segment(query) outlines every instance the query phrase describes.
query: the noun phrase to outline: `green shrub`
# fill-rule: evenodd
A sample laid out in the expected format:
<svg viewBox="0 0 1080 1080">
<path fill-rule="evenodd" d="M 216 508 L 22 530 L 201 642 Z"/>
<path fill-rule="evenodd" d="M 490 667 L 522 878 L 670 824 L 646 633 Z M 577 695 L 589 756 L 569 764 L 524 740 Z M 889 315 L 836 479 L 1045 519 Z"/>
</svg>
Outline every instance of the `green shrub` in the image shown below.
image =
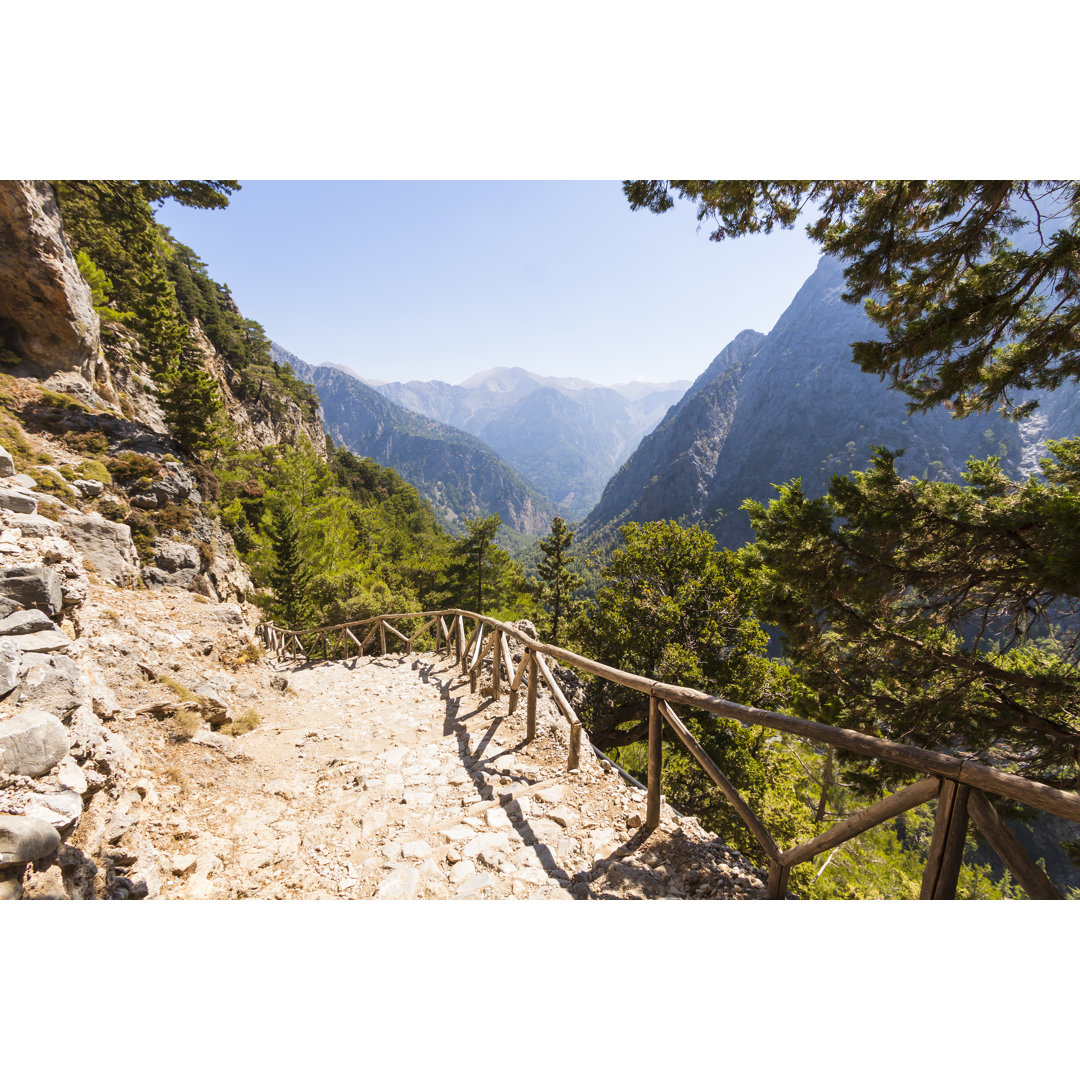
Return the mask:
<svg viewBox="0 0 1080 1080">
<path fill-rule="evenodd" d="M 98 431 L 90 431 L 86 432 L 66 432 L 63 437 L 64 442 L 73 450 L 79 453 L 89 455 L 103 455 L 108 453 L 108 441 L 103 433 Z"/>
<path fill-rule="evenodd" d="M 52 474 L 31 466 L 26 471 L 36 482 L 42 491 L 68 495 L 69 491 L 68 486 L 61 480 Z"/>
<path fill-rule="evenodd" d="M 39 461 L 39 456 L 34 450 L 26 438 L 22 427 L 17 420 L 4 410 L 0 410 L 0 444 L 11 453 L 17 469 L 21 471 L 25 470 L 29 465 Z"/>
<path fill-rule="evenodd" d="M 87 407 L 76 399 L 66 394 L 56 392 L 43 388 L 41 391 L 40 402 L 51 409 L 65 411 L 88 412 Z"/>
<path fill-rule="evenodd" d="M 196 509 L 189 504 L 184 505 L 176 504 L 169 504 L 163 508 L 152 512 L 157 525 L 161 529 L 170 529 L 185 532 L 190 529 L 197 515 Z"/>
<path fill-rule="evenodd" d="M 127 508 L 121 503 L 112 499 L 95 502 L 95 508 L 107 519 L 116 522 L 124 522 L 128 514 Z"/>
<path fill-rule="evenodd" d="M 86 479 L 95 480 L 107 485 L 113 483 L 113 478 L 103 463 L 95 459 L 90 459 L 82 463 L 78 470 L 78 475 Z"/>
<path fill-rule="evenodd" d="M 145 563 L 153 562 L 153 542 L 157 535 L 157 529 L 150 515 L 138 510 L 131 510 L 123 520 L 131 528 L 132 540 L 135 545 L 140 558 Z"/>
<path fill-rule="evenodd" d="M 173 691 L 182 702 L 189 703 L 197 702 L 199 700 L 198 695 L 170 676 L 158 674 L 157 680 L 160 684 Z"/>
<path fill-rule="evenodd" d="M 170 733 L 174 741 L 187 741 L 199 732 L 202 726 L 202 721 L 199 714 L 191 710 L 181 709 L 173 715 Z"/>
<path fill-rule="evenodd" d="M 162 471 L 158 462 L 152 457 L 131 451 L 124 451 L 109 460 L 108 469 L 115 481 L 126 488 L 134 486 L 138 481 L 152 482 L 160 477 Z"/>
<path fill-rule="evenodd" d="M 255 709 L 248 709 L 237 718 L 218 729 L 219 733 L 234 736 L 240 735 L 253 730 L 260 725 L 261 719 Z"/>
</svg>

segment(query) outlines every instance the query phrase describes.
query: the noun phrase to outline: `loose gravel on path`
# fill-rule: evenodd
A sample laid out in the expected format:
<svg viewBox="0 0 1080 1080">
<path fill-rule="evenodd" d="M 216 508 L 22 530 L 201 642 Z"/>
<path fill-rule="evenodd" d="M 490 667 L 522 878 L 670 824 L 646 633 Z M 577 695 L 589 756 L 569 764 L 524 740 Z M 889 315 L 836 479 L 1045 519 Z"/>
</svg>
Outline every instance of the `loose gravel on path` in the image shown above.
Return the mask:
<svg viewBox="0 0 1080 1080">
<path fill-rule="evenodd" d="M 550 700 L 540 697 L 537 739 L 526 743 L 524 694 L 515 715 L 507 715 L 507 700 L 469 693 L 469 681 L 448 659 L 426 654 L 408 657 L 395 655 L 288 668 L 289 692 L 275 709 L 266 709 L 262 726 L 234 741 L 242 755 L 227 761 L 196 744 L 178 750 L 206 759 L 179 819 L 163 823 L 154 845 L 178 851 L 161 896 L 353 898 L 751 898 L 763 895 L 761 876 L 749 863 L 698 826 L 665 806 L 660 829 L 644 830 L 645 796 L 585 749 L 580 770 L 566 773 L 567 726 Z"/>
</svg>

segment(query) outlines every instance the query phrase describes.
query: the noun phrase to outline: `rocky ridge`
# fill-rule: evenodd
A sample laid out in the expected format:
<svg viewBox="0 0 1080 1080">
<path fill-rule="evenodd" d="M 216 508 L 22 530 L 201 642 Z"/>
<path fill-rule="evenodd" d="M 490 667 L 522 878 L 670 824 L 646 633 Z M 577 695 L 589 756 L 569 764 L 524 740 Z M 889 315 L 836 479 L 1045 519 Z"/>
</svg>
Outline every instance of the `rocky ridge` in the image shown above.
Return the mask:
<svg viewBox="0 0 1080 1080">
<path fill-rule="evenodd" d="M 897 464 L 901 473 L 936 480 L 958 481 L 970 457 L 1000 456 L 1006 469 L 1023 476 L 1034 468 L 1045 440 L 1075 434 L 1078 418 L 1076 393 L 1069 387 L 1041 394 L 1037 423 L 1017 426 L 994 414 L 955 419 L 944 408 L 908 415 L 906 397 L 851 362 L 851 342 L 879 338 L 881 332 L 860 307 L 843 301 L 843 263 L 826 255 L 767 336 L 744 330 L 725 348 L 612 479 L 579 531 L 582 538 L 610 538 L 619 523 L 670 518 L 705 525 L 725 547 L 737 548 L 753 538 L 748 516 L 739 507 L 746 498 L 767 502 L 776 495 L 774 486 L 801 477 L 804 491 L 813 498 L 827 491 L 832 475 L 866 467 L 875 444 L 904 452 Z"/>
<path fill-rule="evenodd" d="M 461 532 L 463 519 L 498 512 L 506 529 L 529 535 L 545 533 L 556 511 L 553 502 L 530 485 L 481 440 L 472 435 L 396 405 L 351 374 L 329 366 L 313 367 L 274 346 L 274 357 L 289 363 L 300 378 L 314 385 L 320 396 L 326 428 L 337 444 L 392 468 L 429 499 L 442 523 L 452 532 Z"/>
<path fill-rule="evenodd" d="M 404 408 L 464 430 L 480 438 L 556 504 L 561 514 L 569 519 L 579 519 L 593 507 L 601 495 L 604 484 L 689 386 L 689 381 L 602 386 L 579 379 L 539 376 L 520 368 L 500 368 L 478 374 L 456 386 L 438 380 L 371 383 L 378 392 Z"/>
</svg>

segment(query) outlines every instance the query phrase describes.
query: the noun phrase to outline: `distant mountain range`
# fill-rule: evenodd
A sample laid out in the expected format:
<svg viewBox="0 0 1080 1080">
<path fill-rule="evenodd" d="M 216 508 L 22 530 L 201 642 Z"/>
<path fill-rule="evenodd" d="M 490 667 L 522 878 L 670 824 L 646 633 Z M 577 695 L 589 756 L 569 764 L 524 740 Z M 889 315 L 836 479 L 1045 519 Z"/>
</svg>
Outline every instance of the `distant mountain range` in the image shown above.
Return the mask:
<svg viewBox="0 0 1080 1080">
<path fill-rule="evenodd" d="M 538 376 L 518 367 L 500 367 L 476 375 L 457 385 L 439 381 L 370 383 L 381 394 L 401 407 L 464 430 L 483 440 L 540 491 L 550 497 L 567 520 L 576 520 L 588 512 L 599 498 L 606 482 L 689 386 L 689 380 L 660 383 L 631 382 L 607 388 L 581 379 Z"/>
<path fill-rule="evenodd" d="M 320 397 L 325 428 L 338 444 L 392 468 L 430 500 L 443 523 L 452 531 L 460 532 L 462 519 L 498 513 L 507 529 L 525 535 L 545 534 L 556 511 L 553 502 L 534 488 L 476 436 L 398 406 L 344 368 L 326 365 L 313 367 L 274 343 L 271 351 L 276 362 L 290 365 L 299 378 L 314 385 Z"/>
<path fill-rule="evenodd" d="M 881 336 L 860 307 L 843 302 L 842 263 L 825 256 L 769 334 L 743 330 L 719 355 L 609 481 L 600 500 L 579 528 L 581 539 L 610 539 L 620 523 L 670 518 L 705 524 L 723 545 L 734 548 L 753 538 L 747 515 L 738 508 L 746 497 L 766 502 L 776 494 L 773 486 L 801 476 L 806 493 L 814 497 L 826 491 L 831 475 L 865 467 L 873 445 L 905 451 L 897 466 L 906 475 L 956 481 L 970 456 L 999 455 L 1015 475 L 1033 470 L 1045 439 L 1080 434 L 1080 402 L 1074 386 L 1039 395 L 1041 407 L 1027 423 L 1015 424 L 989 413 L 955 421 L 944 408 L 909 416 L 906 397 L 857 367 L 851 360 L 851 342 Z"/>
</svg>

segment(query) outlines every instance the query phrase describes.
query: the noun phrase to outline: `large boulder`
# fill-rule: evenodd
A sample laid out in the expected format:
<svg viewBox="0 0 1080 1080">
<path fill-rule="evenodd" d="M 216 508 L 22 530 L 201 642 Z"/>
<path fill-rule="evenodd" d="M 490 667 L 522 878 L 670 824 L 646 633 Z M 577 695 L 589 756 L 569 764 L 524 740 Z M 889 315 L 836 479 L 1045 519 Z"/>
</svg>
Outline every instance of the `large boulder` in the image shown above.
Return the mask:
<svg viewBox="0 0 1080 1080">
<path fill-rule="evenodd" d="M 62 531 L 59 523 L 36 513 L 12 513 L 9 523 L 11 527 L 19 529 L 22 536 L 38 538 L 56 536 Z"/>
<path fill-rule="evenodd" d="M 250 629 L 244 617 L 242 610 L 238 604 L 222 604 L 210 613 L 211 618 L 225 625 L 226 628 L 238 634 L 248 636 L 250 635 Z"/>
<path fill-rule="evenodd" d="M 11 454 L 4 448 L 0 446 L 0 477 L 9 477 L 15 475 L 14 462 Z"/>
<path fill-rule="evenodd" d="M 78 478 L 73 481 L 73 485 L 82 497 L 89 498 L 94 498 L 102 494 L 104 488 L 104 484 L 98 480 L 83 478 Z"/>
<path fill-rule="evenodd" d="M 56 829 L 38 818 L 4 814 L 0 814 L 0 866 L 24 864 L 50 856 L 55 853 L 60 843 L 61 837 Z"/>
<path fill-rule="evenodd" d="M 106 729 L 89 705 L 82 705 L 74 711 L 69 722 L 71 741 L 71 756 L 80 764 L 88 763 L 96 770 L 107 776 L 112 776 L 125 768 L 131 760 L 131 752 L 126 742 L 121 736 Z"/>
<path fill-rule="evenodd" d="M 0 636 L 32 634 L 44 630 L 56 631 L 57 627 L 49 617 L 37 609 L 19 610 L 0 620 Z"/>
<path fill-rule="evenodd" d="M 0 723 L 0 774 L 38 777 L 48 772 L 68 754 L 69 746 L 68 736 L 63 724 L 54 715 L 33 709 L 27 709 Z"/>
<path fill-rule="evenodd" d="M 20 648 L 28 652 L 39 653 L 48 653 L 67 652 L 71 647 L 73 643 L 71 638 L 57 630 L 44 630 L 34 633 L 22 635 L 15 639 Z"/>
<path fill-rule="evenodd" d="M 26 798 L 23 808 L 23 816 L 49 824 L 62 834 L 77 824 L 83 812 L 83 801 L 80 794 L 70 789 L 63 789 L 59 791 L 43 794 L 33 793 Z"/>
<path fill-rule="evenodd" d="M 199 570 L 200 562 L 198 551 L 194 546 L 183 544 L 170 540 L 157 541 L 155 548 L 155 561 L 157 566 L 168 572 L 174 572 L 185 569 Z"/>
<path fill-rule="evenodd" d="M 31 494 L 16 488 L 2 487 L 0 491 L 0 507 L 20 515 L 35 515 L 39 500 Z"/>
<path fill-rule="evenodd" d="M 63 602 L 60 577 L 52 570 L 42 565 L 28 566 L 24 565 L 0 569 L 0 595 L 8 598 L 24 608 L 36 608 L 51 616 L 59 613 Z"/>
<path fill-rule="evenodd" d="M 138 555 L 131 538 L 131 530 L 127 525 L 110 521 L 97 513 L 81 514 L 70 512 L 61 519 L 64 534 L 78 552 L 82 554 L 86 566 L 93 569 L 105 580 L 115 585 L 126 587 L 133 585 L 137 577 L 139 566 Z"/>
<path fill-rule="evenodd" d="M 23 658 L 20 667 L 21 676 L 17 699 L 19 705 L 28 706 L 60 716 L 65 716 L 90 700 L 79 666 L 67 656 L 59 655 L 50 656 L 39 653 L 27 653 Z"/>
<path fill-rule="evenodd" d="M 60 213 L 52 187 L 47 181 L 0 180 L 0 345 L 14 351 L 36 366 L 50 371 L 78 369 L 94 362 L 100 348 L 98 316 L 93 308 L 91 290 L 83 278 L 64 236 Z"/>
<path fill-rule="evenodd" d="M 149 491 L 159 499 L 159 505 L 163 506 L 169 503 L 179 503 L 188 499 L 195 488 L 195 480 L 176 462 L 164 462 L 165 473 L 149 487 Z"/>
</svg>

